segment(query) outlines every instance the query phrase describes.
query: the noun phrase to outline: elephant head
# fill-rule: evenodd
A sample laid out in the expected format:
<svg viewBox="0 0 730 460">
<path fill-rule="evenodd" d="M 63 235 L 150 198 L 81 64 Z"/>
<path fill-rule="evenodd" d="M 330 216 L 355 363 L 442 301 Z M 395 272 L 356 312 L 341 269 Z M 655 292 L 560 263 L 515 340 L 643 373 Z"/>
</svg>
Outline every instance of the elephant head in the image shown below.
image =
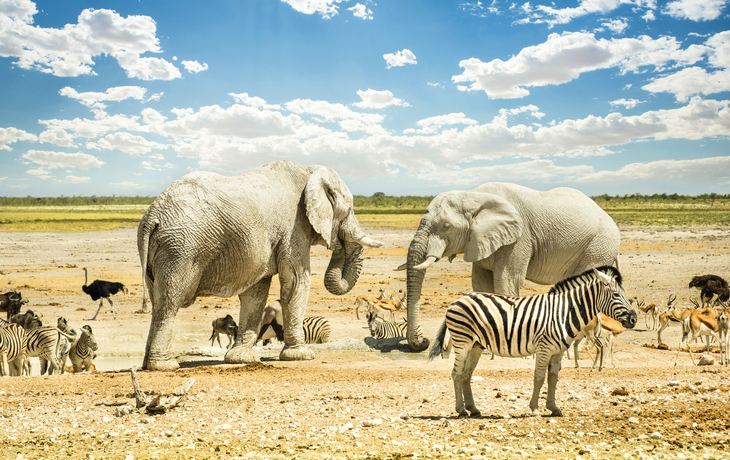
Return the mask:
<svg viewBox="0 0 730 460">
<path fill-rule="evenodd" d="M 304 194 L 307 216 L 313 228 L 327 248 L 332 249 L 332 256 L 325 274 L 324 283 L 327 290 L 334 295 L 343 295 L 350 291 L 357 281 L 362 268 L 363 258 L 363 246 L 380 247 L 383 243 L 367 237 L 360 227 L 354 213 L 354 201 L 352 195 L 340 177 L 329 168 L 319 166 L 314 168 L 305 188 Z"/>
<path fill-rule="evenodd" d="M 428 340 L 417 336 L 416 331 L 419 324 L 420 302 L 421 291 L 426 269 L 437 260 L 447 257 L 451 262 L 457 255 L 463 253 L 465 262 L 473 262 L 487 258 L 496 251 L 499 247 L 513 243 L 522 235 L 522 220 L 516 208 L 503 198 L 487 193 L 471 191 L 454 191 L 443 193 L 434 198 L 428 207 L 410 244 L 406 263 L 398 269 L 407 269 L 407 318 L 408 324 L 407 339 L 412 350 L 421 351 L 427 348 L 429 344 Z"/>
</svg>

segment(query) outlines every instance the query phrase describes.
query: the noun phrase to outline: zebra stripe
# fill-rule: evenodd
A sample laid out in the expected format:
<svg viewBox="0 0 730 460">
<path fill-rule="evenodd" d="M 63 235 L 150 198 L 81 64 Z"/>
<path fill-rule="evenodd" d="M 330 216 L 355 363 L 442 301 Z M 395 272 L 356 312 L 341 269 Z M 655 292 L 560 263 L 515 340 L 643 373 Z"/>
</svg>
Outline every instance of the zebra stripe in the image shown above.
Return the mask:
<svg viewBox="0 0 730 460">
<path fill-rule="evenodd" d="M 312 316 L 303 318 L 303 324 L 305 344 L 311 344 L 326 343 L 330 341 L 331 328 L 327 319 L 321 316 Z"/>
<path fill-rule="evenodd" d="M 539 392 L 549 368 L 547 407 L 554 416 L 562 414 L 555 404 L 554 392 L 563 352 L 568 348 L 584 325 L 600 312 L 620 321 L 625 327 L 633 328 L 637 317 L 624 293 L 619 272 L 614 267 L 602 267 L 560 282 L 546 294 L 524 297 L 516 297 L 485 293 L 469 293 L 454 301 L 447 310 L 446 317 L 430 349 L 429 361 L 440 355 L 447 329 L 451 336 L 456 357 L 452 373 L 456 397 L 456 409 L 460 416 L 467 416 L 467 409 L 472 416 L 480 414 L 474 403 L 469 382 L 483 349 L 504 357 L 522 357 L 536 354 L 536 363 L 533 393 L 529 408 L 536 414 Z"/>
<path fill-rule="evenodd" d="M 12 364 L 16 358 L 22 355 L 23 349 L 23 344 L 25 337 L 25 330 L 20 326 L 16 324 L 12 324 L 5 322 L 4 326 L 0 326 L 0 375 L 4 376 L 8 375 L 5 370 L 5 360 L 10 364 L 9 375 L 20 375 L 20 368 L 15 369 Z"/>
<path fill-rule="evenodd" d="M 56 371 L 60 372 L 59 352 L 61 339 L 65 334 L 66 338 L 74 338 L 64 333 L 55 327 L 49 326 L 43 326 L 27 330 L 25 336 L 23 343 L 23 353 L 26 358 L 33 357 L 38 357 L 41 363 L 41 367 L 44 367 L 44 361 L 51 364 L 48 370 L 49 375 Z"/>
<path fill-rule="evenodd" d="M 401 323 L 392 322 L 388 322 L 381 318 L 374 312 L 369 312 L 366 316 L 368 321 L 368 325 L 370 329 L 371 336 L 376 339 L 382 339 L 406 337 L 407 329 L 407 320 Z M 423 336 L 423 332 L 419 323 L 417 327 L 416 332 L 417 337 Z"/>
<path fill-rule="evenodd" d="M 90 326 L 84 325 L 81 329 L 81 335 L 71 346 L 68 356 L 73 366 L 74 373 L 80 372 L 84 370 L 88 372 L 91 369 L 92 361 L 98 348 L 98 346 Z"/>
</svg>

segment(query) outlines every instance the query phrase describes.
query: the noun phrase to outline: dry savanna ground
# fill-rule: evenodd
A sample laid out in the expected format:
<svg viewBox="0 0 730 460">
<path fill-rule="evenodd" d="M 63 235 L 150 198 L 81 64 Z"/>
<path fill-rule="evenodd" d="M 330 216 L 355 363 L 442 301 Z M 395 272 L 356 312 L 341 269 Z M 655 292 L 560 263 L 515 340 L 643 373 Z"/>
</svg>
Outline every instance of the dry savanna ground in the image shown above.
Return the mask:
<svg viewBox="0 0 730 460">
<path fill-rule="evenodd" d="M 674 363 L 680 332 L 676 326 L 661 335 L 669 350 L 657 350 L 657 333 L 646 329 L 642 315 L 637 329 L 618 335 L 613 366 L 593 372 L 586 352 L 582 352 L 578 370 L 566 356 L 558 385 L 557 398 L 565 417 L 528 417 L 534 360 L 482 357 L 472 383 L 483 418 L 456 418 L 450 373 L 454 357 L 427 362 L 423 354 L 370 350 L 364 340 L 368 335 L 364 318 L 356 320 L 353 302 L 357 295 L 405 289 L 405 273 L 391 270 L 404 261 L 412 231 L 376 227 L 367 230 L 386 244 L 383 248 L 366 250 L 365 266 L 358 285 L 344 298 L 326 293 L 321 280 L 329 256 L 323 248 L 313 248 L 313 284 L 307 313 L 325 315 L 332 324 L 334 343 L 315 346 L 317 358 L 307 362 L 279 362 L 276 349 L 261 349 L 262 363 L 247 365 L 223 365 L 221 349 L 209 345 L 211 320 L 229 313 L 237 318 L 237 299 L 203 298 L 177 315 L 173 348 L 176 353 L 199 354 L 175 372 L 137 372 L 142 390 L 150 394 L 167 393 L 188 378 L 196 379 L 183 403 L 160 416 L 136 412 L 129 367 L 140 364 L 151 316 L 137 313 L 141 305 L 141 278 L 134 229 L 73 233 L 2 232 L 0 236 L 2 291 L 17 289 L 30 300 L 28 307 L 43 314 L 48 325 L 63 315 L 74 328 L 91 324 L 99 345 L 96 373 L 0 378 L 0 458 L 244 458 L 299 459 L 504 458 L 730 458 L 730 372 L 725 365 L 693 366 L 687 353 L 681 351 L 676 368 Z M 622 227 L 621 266 L 628 295 L 663 306 L 670 294 L 677 294 L 677 306 L 686 307 L 699 292 L 686 287 L 693 275 L 712 273 L 729 277 L 730 235 L 727 227 L 654 228 Z M 433 336 L 449 303 L 470 288 L 469 266 L 458 258 L 451 264 L 441 260 L 428 271 L 422 298 L 425 334 Z M 98 306 L 82 293 L 83 267 L 88 267 L 91 279 L 119 280 L 129 287 L 129 295 L 115 295 L 116 321 L 106 304 L 96 321 L 88 321 Z M 547 288 L 527 282 L 522 293 L 531 295 Z M 277 284 L 272 287 L 271 300 L 276 298 Z M 701 345 L 693 345 L 699 358 Z M 39 363 L 33 359 L 34 375 Z"/>
</svg>

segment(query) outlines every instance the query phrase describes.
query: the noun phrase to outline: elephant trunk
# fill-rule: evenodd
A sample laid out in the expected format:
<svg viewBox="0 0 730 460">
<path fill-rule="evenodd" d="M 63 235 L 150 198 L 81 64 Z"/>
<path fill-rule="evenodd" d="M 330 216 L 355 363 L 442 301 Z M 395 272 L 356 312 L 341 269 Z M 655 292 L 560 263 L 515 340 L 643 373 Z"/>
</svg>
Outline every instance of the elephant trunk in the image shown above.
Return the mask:
<svg viewBox="0 0 730 460">
<path fill-rule="evenodd" d="M 324 277 L 324 284 L 328 292 L 337 295 L 343 295 L 349 292 L 355 285 L 359 277 L 363 263 L 363 246 L 358 242 L 345 241 L 344 243 L 338 240 L 333 250 L 332 256 Z"/>
<path fill-rule="evenodd" d="M 427 236 L 423 230 L 419 229 L 416 233 L 409 247 L 407 259 L 407 338 L 409 346 L 415 351 L 422 351 L 429 347 L 429 340 L 423 336 L 418 336 L 416 332 L 418 328 L 419 323 L 421 290 L 426 270 L 414 268 L 423 262 L 427 251 Z"/>
</svg>

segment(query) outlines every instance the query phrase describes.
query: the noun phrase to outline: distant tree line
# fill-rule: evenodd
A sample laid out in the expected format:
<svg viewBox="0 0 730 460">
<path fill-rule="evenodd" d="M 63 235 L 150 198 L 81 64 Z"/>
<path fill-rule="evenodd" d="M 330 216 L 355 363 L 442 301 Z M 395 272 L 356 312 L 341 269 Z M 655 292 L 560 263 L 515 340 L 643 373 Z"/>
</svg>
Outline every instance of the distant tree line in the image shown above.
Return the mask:
<svg viewBox="0 0 730 460">
<path fill-rule="evenodd" d="M 156 197 L 143 197 L 137 196 L 133 197 L 121 196 L 97 196 L 93 195 L 88 197 L 76 196 L 67 197 L 63 195 L 59 197 L 33 197 L 29 196 L 23 197 L 0 197 L 0 206 L 19 206 L 23 207 L 32 206 L 75 206 L 98 205 L 150 205 Z"/>
</svg>

